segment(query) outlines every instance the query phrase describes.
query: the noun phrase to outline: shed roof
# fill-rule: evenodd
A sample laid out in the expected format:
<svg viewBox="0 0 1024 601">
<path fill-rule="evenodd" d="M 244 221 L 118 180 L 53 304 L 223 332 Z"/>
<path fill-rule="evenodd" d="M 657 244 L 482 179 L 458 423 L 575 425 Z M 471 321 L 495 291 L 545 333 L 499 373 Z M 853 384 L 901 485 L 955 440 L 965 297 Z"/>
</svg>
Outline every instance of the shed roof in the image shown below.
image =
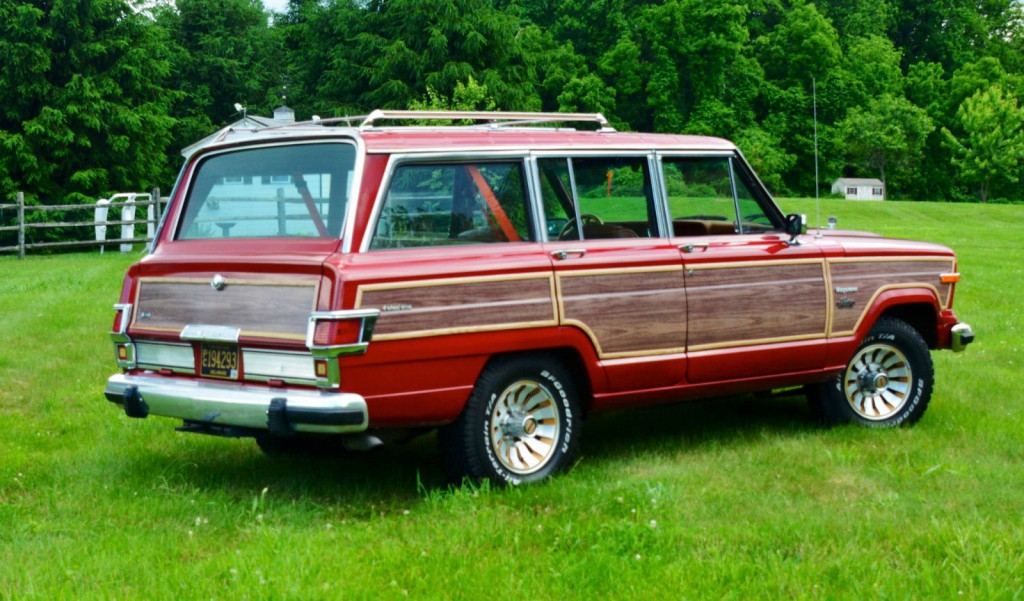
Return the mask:
<svg viewBox="0 0 1024 601">
<path fill-rule="evenodd" d="M 844 177 L 836 179 L 833 185 L 866 186 L 880 187 L 885 186 L 881 180 L 874 178 L 846 178 Z"/>
</svg>

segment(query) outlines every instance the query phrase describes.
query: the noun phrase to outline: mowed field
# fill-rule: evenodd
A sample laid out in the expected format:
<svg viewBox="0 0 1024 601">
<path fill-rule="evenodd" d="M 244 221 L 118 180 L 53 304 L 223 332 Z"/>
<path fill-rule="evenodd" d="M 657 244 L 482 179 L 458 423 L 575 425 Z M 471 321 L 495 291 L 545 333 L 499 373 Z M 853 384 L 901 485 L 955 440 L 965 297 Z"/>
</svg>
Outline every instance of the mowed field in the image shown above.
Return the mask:
<svg viewBox="0 0 1024 601">
<path fill-rule="evenodd" d="M 594 416 L 585 424 L 581 460 L 570 472 L 542 485 L 509 489 L 445 485 L 433 435 L 363 455 L 268 460 L 250 440 L 228 440 L 176 433 L 170 419 L 130 420 L 102 397 L 103 383 L 115 367 L 107 333 L 123 271 L 131 259 L 114 254 L 0 259 L 0 599 L 329 599 L 458 598 L 462 599 L 781 598 L 1024 598 L 1024 239 L 1024 207 L 892 202 L 863 203 L 823 200 L 822 219 L 835 214 L 841 226 L 949 244 L 959 252 L 962 277 L 955 309 L 978 333 L 979 341 L 964 354 L 934 353 L 937 381 L 931 407 L 917 427 L 886 432 L 850 427 L 823 429 L 812 420 L 801 396 L 738 397 Z M 813 200 L 782 200 L 784 210 L 816 216 Z"/>
</svg>

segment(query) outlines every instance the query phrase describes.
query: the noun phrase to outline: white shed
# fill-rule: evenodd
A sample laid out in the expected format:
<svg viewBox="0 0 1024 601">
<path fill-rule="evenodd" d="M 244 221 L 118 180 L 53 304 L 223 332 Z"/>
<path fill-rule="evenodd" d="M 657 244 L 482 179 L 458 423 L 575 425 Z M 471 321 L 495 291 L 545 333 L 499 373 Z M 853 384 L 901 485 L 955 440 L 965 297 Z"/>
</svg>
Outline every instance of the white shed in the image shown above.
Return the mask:
<svg viewBox="0 0 1024 601">
<path fill-rule="evenodd" d="M 885 185 L 881 180 L 872 178 L 838 178 L 832 185 L 831 192 L 841 194 L 848 200 L 876 200 L 880 201 L 885 199 Z"/>
</svg>

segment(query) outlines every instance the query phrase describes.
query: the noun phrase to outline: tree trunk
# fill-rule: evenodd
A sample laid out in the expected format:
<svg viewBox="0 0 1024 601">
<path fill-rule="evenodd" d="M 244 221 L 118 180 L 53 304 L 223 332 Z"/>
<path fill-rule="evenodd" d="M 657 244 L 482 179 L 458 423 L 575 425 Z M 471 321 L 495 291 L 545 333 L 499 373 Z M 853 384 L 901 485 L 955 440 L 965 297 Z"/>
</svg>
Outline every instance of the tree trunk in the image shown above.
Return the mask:
<svg viewBox="0 0 1024 601">
<path fill-rule="evenodd" d="M 989 191 L 989 180 L 985 180 L 981 183 L 980 190 L 980 199 L 982 203 L 987 203 Z"/>
</svg>

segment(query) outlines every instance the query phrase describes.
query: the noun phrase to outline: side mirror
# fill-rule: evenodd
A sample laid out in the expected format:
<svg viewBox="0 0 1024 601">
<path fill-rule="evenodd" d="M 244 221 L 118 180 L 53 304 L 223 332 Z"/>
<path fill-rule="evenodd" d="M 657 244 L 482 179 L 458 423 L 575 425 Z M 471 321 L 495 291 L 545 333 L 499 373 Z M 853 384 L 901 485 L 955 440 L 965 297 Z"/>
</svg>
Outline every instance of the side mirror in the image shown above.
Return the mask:
<svg viewBox="0 0 1024 601">
<path fill-rule="evenodd" d="M 801 214 L 787 214 L 785 220 L 785 233 L 790 236 L 789 243 L 794 245 L 797 244 L 797 237 L 802 234 L 805 234 L 807 230 L 806 220 L 806 216 Z"/>
</svg>

